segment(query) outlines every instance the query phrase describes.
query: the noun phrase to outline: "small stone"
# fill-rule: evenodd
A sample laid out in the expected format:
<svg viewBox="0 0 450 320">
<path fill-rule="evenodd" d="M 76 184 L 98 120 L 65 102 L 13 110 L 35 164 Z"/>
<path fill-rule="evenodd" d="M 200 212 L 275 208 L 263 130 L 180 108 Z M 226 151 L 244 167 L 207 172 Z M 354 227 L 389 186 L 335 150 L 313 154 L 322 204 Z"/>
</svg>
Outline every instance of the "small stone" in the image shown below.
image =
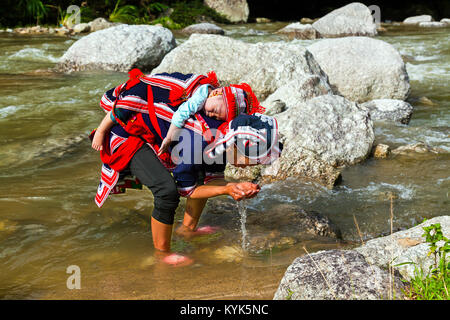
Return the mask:
<svg viewBox="0 0 450 320">
<path fill-rule="evenodd" d="M 417 104 L 418 103 L 422 105 L 431 106 L 436 106 L 437 104 L 435 103 L 430 99 L 425 96 L 421 97 L 417 100 Z"/>
<path fill-rule="evenodd" d="M 77 33 L 89 32 L 91 28 L 89 24 L 87 23 L 82 23 L 75 25 L 73 28 L 74 32 Z"/>
<path fill-rule="evenodd" d="M 306 17 L 302 18 L 301 17 L 300 23 L 305 24 L 311 24 L 318 20 L 317 18 L 315 19 L 313 19 Z"/>
<path fill-rule="evenodd" d="M 221 28 L 214 24 L 210 23 L 201 23 L 197 24 L 191 25 L 181 30 L 183 33 L 190 34 L 196 33 L 205 34 L 217 34 L 224 35 L 225 31 Z"/>
<path fill-rule="evenodd" d="M 256 22 L 259 23 L 269 23 L 273 21 L 269 19 L 264 17 L 258 17 L 257 19 L 256 17 Z"/>
<path fill-rule="evenodd" d="M 374 152 L 373 154 L 375 158 L 386 158 L 389 156 L 390 152 L 390 148 L 388 145 L 382 144 L 378 144 L 375 148 Z"/>
</svg>

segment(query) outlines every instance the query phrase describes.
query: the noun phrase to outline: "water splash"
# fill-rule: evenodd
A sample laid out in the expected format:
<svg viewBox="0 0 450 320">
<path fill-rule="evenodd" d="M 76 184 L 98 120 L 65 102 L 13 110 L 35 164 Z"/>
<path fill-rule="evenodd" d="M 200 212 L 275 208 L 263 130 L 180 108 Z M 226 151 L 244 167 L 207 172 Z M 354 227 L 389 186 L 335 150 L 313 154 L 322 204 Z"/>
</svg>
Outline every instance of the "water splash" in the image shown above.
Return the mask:
<svg viewBox="0 0 450 320">
<path fill-rule="evenodd" d="M 241 239 L 241 245 L 244 252 L 246 252 L 248 248 L 248 241 L 247 237 L 248 235 L 246 227 L 247 211 L 247 205 L 246 200 L 242 200 L 238 202 L 238 210 L 240 215 L 241 229 L 242 238 Z"/>
</svg>

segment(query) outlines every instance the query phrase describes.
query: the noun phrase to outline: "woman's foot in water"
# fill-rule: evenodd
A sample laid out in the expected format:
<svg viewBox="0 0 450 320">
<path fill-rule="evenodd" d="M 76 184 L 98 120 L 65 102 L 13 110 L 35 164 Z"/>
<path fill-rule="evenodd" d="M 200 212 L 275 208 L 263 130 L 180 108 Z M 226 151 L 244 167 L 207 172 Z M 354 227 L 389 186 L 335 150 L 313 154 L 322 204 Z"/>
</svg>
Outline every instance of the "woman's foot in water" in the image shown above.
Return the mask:
<svg viewBox="0 0 450 320">
<path fill-rule="evenodd" d="M 178 254 L 179 253 L 168 252 L 156 251 L 155 253 L 155 257 L 161 262 L 168 265 L 179 267 L 183 266 L 187 266 L 193 264 L 194 260 L 184 255 Z"/>
<path fill-rule="evenodd" d="M 219 227 L 209 226 L 203 226 L 192 230 L 182 224 L 182 225 L 178 227 L 175 231 L 176 234 L 183 237 L 187 239 L 190 239 L 197 236 L 213 234 L 217 232 L 217 231 L 221 229 Z"/>
</svg>

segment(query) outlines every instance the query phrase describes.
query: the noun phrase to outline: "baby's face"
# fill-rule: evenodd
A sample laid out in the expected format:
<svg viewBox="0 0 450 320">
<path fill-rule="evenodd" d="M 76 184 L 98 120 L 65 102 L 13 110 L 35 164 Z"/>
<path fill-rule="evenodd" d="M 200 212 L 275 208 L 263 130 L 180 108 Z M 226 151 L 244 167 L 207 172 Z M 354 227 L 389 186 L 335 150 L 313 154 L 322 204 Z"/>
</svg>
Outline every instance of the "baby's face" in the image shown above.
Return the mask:
<svg viewBox="0 0 450 320">
<path fill-rule="evenodd" d="M 223 98 L 221 95 L 215 95 L 217 96 L 212 96 L 208 97 L 205 103 L 204 109 L 207 116 L 210 117 L 215 118 L 219 120 L 226 120 L 227 118 L 227 109 L 224 103 Z M 219 90 L 221 89 L 217 89 L 215 90 Z"/>
</svg>

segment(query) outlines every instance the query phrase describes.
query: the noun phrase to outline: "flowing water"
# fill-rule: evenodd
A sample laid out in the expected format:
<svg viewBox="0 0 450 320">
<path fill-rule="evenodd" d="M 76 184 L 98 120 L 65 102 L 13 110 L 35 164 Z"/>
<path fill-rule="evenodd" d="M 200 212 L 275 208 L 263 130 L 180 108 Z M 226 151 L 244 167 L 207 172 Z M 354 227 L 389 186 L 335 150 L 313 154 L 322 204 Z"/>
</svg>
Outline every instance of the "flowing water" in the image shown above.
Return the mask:
<svg viewBox="0 0 450 320">
<path fill-rule="evenodd" d="M 238 202 L 238 209 L 240 217 L 241 229 L 242 238 L 241 239 L 241 246 L 243 251 L 246 252 L 248 248 L 247 230 L 246 226 L 247 214 L 247 208 L 246 201 L 248 200 L 242 200 Z"/>
<path fill-rule="evenodd" d="M 264 186 L 257 197 L 246 201 L 247 209 L 259 212 L 260 218 L 273 224 L 267 233 L 277 231 L 277 221 L 270 221 L 270 212 L 280 204 L 288 203 L 319 212 L 328 217 L 341 229 L 345 243 L 337 243 L 324 239 L 305 240 L 284 250 L 252 255 L 244 255 L 245 241 L 251 234 L 241 233 L 239 209 L 222 210 L 220 206 L 206 210 L 203 218 L 211 218 L 222 228 L 219 233 L 189 241 L 173 238 L 173 248 L 190 256 L 196 261 L 194 265 L 181 268 L 166 267 L 155 262 L 149 220 L 152 209 L 152 196 L 149 191 L 130 190 L 124 195 L 111 196 L 100 210 L 92 201 L 97 187 L 101 163 L 97 153 L 92 150 L 87 136 L 103 117 L 98 101 L 104 92 L 127 79 L 127 74 L 112 72 L 86 72 L 62 74 L 49 71 L 63 54 L 78 37 L 30 36 L 0 32 L 0 298 L 37 299 L 71 298 L 104 299 L 114 298 L 183 299 L 271 299 L 287 267 L 294 258 L 304 254 L 303 245 L 309 252 L 356 244 L 359 240 L 353 217 L 357 220 L 364 240 L 390 232 L 389 196 L 394 193 L 394 228 L 409 228 L 427 218 L 449 214 L 448 192 L 450 185 L 449 169 L 450 69 L 450 29 L 421 29 L 390 26 L 387 33 L 376 37 L 390 43 L 405 56 L 412 89 L 409 101 L 415 109 L 409 126 L 375 122 L 376 143 L 386 143 L 392 147 L 419 142 L 441 148 L 445 152 L 392 157 L 382 160 L 370 159 L 361 164 L 342 169 L 343 183 L 333 190 L 294 178 Z M 222 26 L 230 37 L 254 43 L 260 41 L 288 41 L 273 33 L 287 23 Z M 70 290 L 66 288 L 67 268 L 75 264 L 81 269 L 81 290 Z M 176 224 L 182 219 L 184 201 L 180 202 L 176 217 Z M 424 96 L 431 100 L 432 106 L 418 99 Z M 305 45 L 317 40 L 293 40 Z M 222 197 L 221 202 L 233 204 L 232 200 Z M 176 34 L 179 44 L 187 39 Z"/>
</svg>

